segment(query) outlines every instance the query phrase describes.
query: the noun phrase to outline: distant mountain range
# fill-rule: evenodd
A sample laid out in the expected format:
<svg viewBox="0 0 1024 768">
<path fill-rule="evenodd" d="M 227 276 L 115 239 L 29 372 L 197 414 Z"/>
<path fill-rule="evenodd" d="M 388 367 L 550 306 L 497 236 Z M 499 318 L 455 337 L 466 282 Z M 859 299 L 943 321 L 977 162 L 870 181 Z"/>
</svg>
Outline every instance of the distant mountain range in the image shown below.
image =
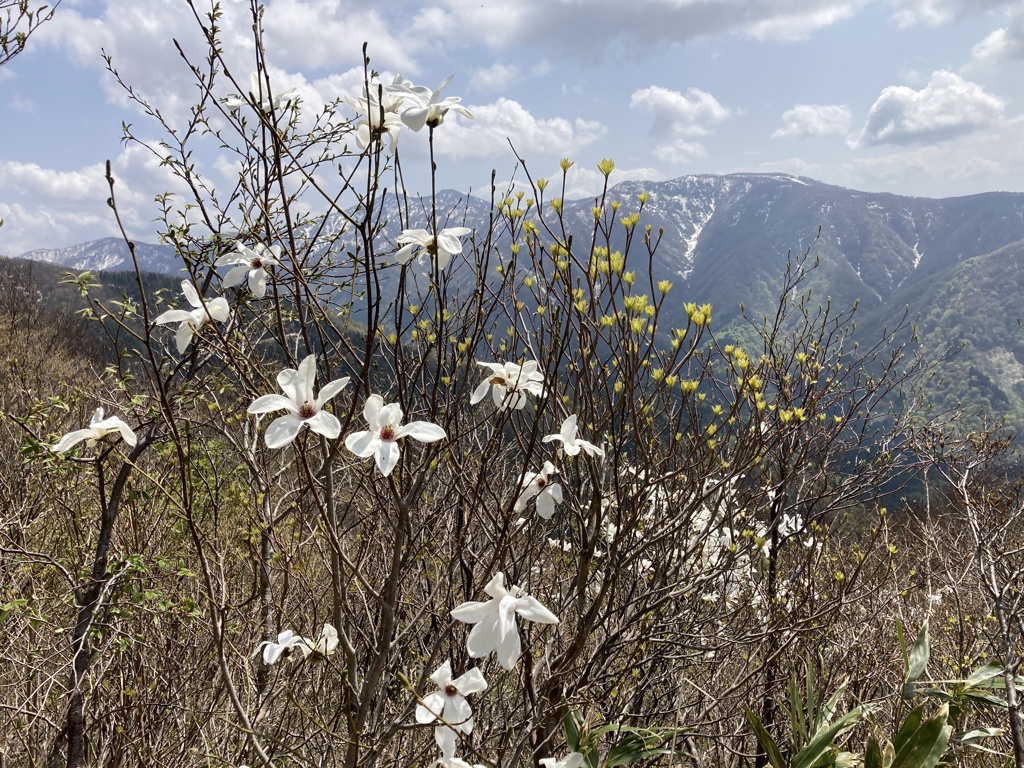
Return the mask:
<svg viewBox="0 0 1024 768">
<path fill-rule="evenodd" d="M 641 222 L 664 234 L 651 265 L 654 280 L 672 279 L 675 323 L 684 324 L 683 302 L 713 303 L 715 328 L 720 335 L 749 338 L 750 326 L 741 313 L 755 321 L 775 307 L 788 255 L 809 251 L 820 263 L 807 282 L 817 296 L 831 298 L 833 307 L 846 308 L 859 301 L 858 325 L 879 329 L 903 314 L 905 306 L 919 316 L 922 342 L 936 352 L 966 340 L 967 348 L 948 365 L 946 384 L 935 394 L 943 404 L 977 404 L 1010 415 L 1016 424 L 1024 427 L 1024 332 L 1016 321 L 1024 312 L 1024 194 L 996 192 L 957 198 L 933 199 L 861 192 L 781 174 L 735 174 L 723 176 L 697 175 L 659 182 L 624 182 L 611 189 L 609 198 L 621 202 L 620 216 L 637 210 L 639 193 L 648 193 Z M 63 249 L 28 252 L 22 258 L 89 271 L 131 269 L 126 245 L 110 238 Z M 484 232 L 491 214 L 490 203 L 447 191 L 438 194 L 438 210 L 451 213 L 450 227 L 462 224 Z M 593 199 L 563 202 L 561 217 L 577 242 L 588 242 L 593 225 Z M 137 253 L 142 269 L 178 275 L 180 263 L 171 247 L 137 243 Z M 615 225 L 612 246 L 622 248 L 625 232 Z M 392 241 L 400 234 L 393 223 L 384 232 Z M 398 222 L 397 211 L 384 210 L 385 220 Z M 422 212 L 411 226 L 424 226 Z"/>
</svg>

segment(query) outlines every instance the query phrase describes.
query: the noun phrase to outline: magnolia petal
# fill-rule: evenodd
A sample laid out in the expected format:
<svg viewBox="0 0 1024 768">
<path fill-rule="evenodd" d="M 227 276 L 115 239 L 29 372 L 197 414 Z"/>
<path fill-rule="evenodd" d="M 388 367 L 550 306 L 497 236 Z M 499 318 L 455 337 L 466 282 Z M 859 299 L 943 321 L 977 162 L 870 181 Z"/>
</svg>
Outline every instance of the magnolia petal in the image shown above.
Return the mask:
<svg viewBox="0 0 1024 768">
<path fill-rule="evenodd" d="M 348 385 L 350 381 L 350 377 L 342 377 L 344 378 L 333 380 L 321 388 L 315 402 L 316 407 L 320 408 Z"/>
<path fill-rule="evenodd" d="M 428 116 L 430 110 L 426 107 L 412 107 L 402 113 L 401 118 L 404 124 L 412 131 L 417 132 L 421 130 L 426 123 Z"/>
<path fill-rule="evenodd" d="M 499 600 L 508 594 L 504 584 L 504 577 L 503 572 L 497 572 L 493 578 L 485 585 L 484 590 L 488 595 Z"/>
<path fill-rule="evenodd" d="M 535 496 L 539 494 L 540 490 L 536 484 L 531 481 L 521 492 L 514 505 L 514 511 L 519 512 L 525 509 L 528 502 Z M 540 505 L 538 501 L 538 511 Z"/>
<path fill-rule="evenodd" d="M 324 655 L 330 655 L 335 652 L 339 642 L 337 631 L 334 626 L 329 623 L 325 623 L 317 643 L 316 651 Z"/>
<path fill-rule="evenodd" d="M 57 453 L 65 452 L 79 443 L 93 437 L 95 433 L 92 429 L 87 428 L 74 431 L 64 435 L 56 444 L 49 446 L 49 451 Z"/>
<path fill-rule="evenodd" d="M 461 695 L 446 697 L 446 699 L 443 716 L 445 721 L 467 735 L 473 731 L 473 714 L 472 709 L 467 700 Z"/>
<path fill-rule="evenodd" d="M 389 425 L 397 431 L 399 429 L 404 416 L 401 406 L 397 403 L 384 404 L 377 417 L 377 426 L 382 427 Z"/>
<path fill-rule="evenodd" d="M 482 691 L 486 689 L 488 685 L 479 668 L 474 667 L 470 669 L 462 675 L 451 682 L 461 694 L 468 695 Z"/>
<path fill-rule="evenodd" d="M 279 411 L 280 410 L 287 410 L 293 413 L 297 413 L 298 409 L 292 400 L 281 395 L 273 394 L 258 397 L 247 409 L 247 413 L 252 414 L 261 414 Z"/>
<path fill-rule="evenodd" d="M 499 640 L 496 614 L 491 613 L 482 621 L 474 625 L 467 638 L 467 651 L 472 658 L 482 658 L 496 648 Z"/>
<path fill-rule="evenodd" d="M 517 598 L 516 608 L 516 612 L 525 619 L 538 623 L 547 624 L 555 624 L 559 623 L 558 617 L 545 607 L 535 598 L 529 595 L 524 595 Z"/>
<path fill-rule="evenodd" d="M 268 448 L 277 449 L 289 444 L 294 441 L 305 421 L 292 414 L 288 414 L 275 419 L 268 427 L 265 434 L 265 442 Z"/>
<path fill-rule="evenodd" d="M 360 458 L 368 458 L 374 455 L 376 448 L 376 443 L 379 439 L 376 433 L 366 430 L 349 434 L 345 439 L 344 443 L 347 449 Z"/>
<path fill-rule="evenodd" d="M 313 388 L 316 372 L 316 358 L 314 354 L 310 354 L 300 362 L 297 373 L 296 384 L 297 389 L 296 393 L 299 397 L 296 398 L 297 404 L 306 403 L 314 403 Z"/>
<path fill-rule="evenodd" d="M 188 302 L 192 307 L 197 308 L 202 307 L 202 301 L 197 291 L 190 281 L 184 280 L 181 284 L 182 292 Z"/>
<path fill-rule="evenodd" d="M 470 601 L 461 604 L 451 611 L 450 614 L 453 618 L 461 622 L 475 624 L 484 620 L 493 608 L 493 601 L 477 602 L 479 601 Z"/>
<path fill-rule="evenodd" d="M 397 241 L 399 245 L 411 244 L 423 246 L 428 246 L 433 239 L 430 233 L 425 229 L 412 229 L 408 230 L 403 230 Z"/>
<path fill-rule="evenodd" d="M 215 261 L 214 265 L 218 267 L 227 266 L 243 265 L 251 263 L 251 259 L 244 257 L 247 249 L 239 243 L 238 248 L 238 252 L 233 253 L 229 252 L 222 255 Z"/>
<path fill-rule="evenodd" d="M 266 273 L 263 268 L 248 271 L 248 285 L 255 299 L 264 299 L 267 290 Z"/>
<path fill-rule="evenodd" d="M 521 643 L 518 630 L 513 621 L 510 630 L 505 633 L 504 637 L 499 638 L 498 642 L 495 649 L 497 658 L 500 664 L 504 669 L 509 670 L 513 668 L 521 653 Z"/>
<path fill-rule="evenodd" d="M 365 402 L 363 414 L 371 430 L 379 432 L 380 428 L 385 425 L 380 419 L 380 414 L 384 404 L 383 398 L 379 395 L 375 394 L 371 394 Z"/>
<path fill-rule="evenodd" d="M 375 459 L 378 469 L 384 477 L 388 477 L 392 473 L 400 458 L 400 449 L 397 443 L 393 440 L 379 440 L 375 452 Z"/>
<path fill-rule="evenodd" d="M 440 271 L 444 271 L 450 262 L 452 254 L 442 248 L 438 248 L 438 252 L 436 258 L 437 269 Z"/>
<path fill-rule="evenodd" d="M 137 437 L 135 433 L 128 425 L 123 422 L 115 428 L 119 433 L 123 441 L 129 446 L 134 447 L 137 445 Z"/>
<path fill-rule="evenodd" d="M 191 343 L 193 339 L 195 331 L 191 322 L 183 322 L 179 327 L 175 335 L 176 345 L 179 354 L 184 354 Z"/>
<path fill-rule="evenodd" d="M 250 270 L 250 265 L 246 262 L 232 268 L 222 279 L 222 288 L 231 288 L 240 284 L 246 277 Z"/>
<path fill-rule="evenodd" d="M 540 517 L 546 520 L 550 520 L 555 511 L 555 501 L 550 492 L 551 489 L 545 489 L 545 491 L 537 495 L 536 506 L 537 512 Z"/>
<path fill-rule="evenodd" d="M 187 322 L 191 320 L 192 316 L 190 311 L 179 309 L 174 309 L 166 311 L 153 320 L 154 324 L 160 326 L 172 323 L 181 322 Z"/>
<path fill-rule="evenodd" d="M 432 682 L 440 688 L 444 688 L 448 683 L 452 681 L 451 665 L 449 661 L 446 660 L 429 678 Z"/>
<path fill-rule="evenodd" d="M 399 264 L 404 265 L 408 264 L 413 259 L 413 252 L 417 247 L 421 247 L 416 243 L 409 243 L 398 250 L 395 255 L 396 260 Z"/>
<path fill-rule="evenodd" d="M 427 443 L 435 442 L 446 438 L 446 433 L 444 429 L 437 425 L 430 422 L 420 421 L 416 421 L 403 426 L 396 431 L 396 439 L 403 437 L 410 437 L 420 442 Z"/>
<path fill-rule="evenodd" d="M 422 724 L 427 724 L 432 723 L 443 717 L 443 713 L 446 701 L 445 695 L 440 691 L 436 691 L 423 697 L 422 701 L 416 708 L 415 715 L 416 721 Z"/>
<path fill-rule="evenodd" d="M 442 725 L 435 728 L 434 733 L 435 741 L 442 753 L 442 761 L 451 767 L 451 761 L 459 760 L 454 755 L 457 743 L 458 737 L 457 733 L 451 728 Z"/>
<path fill-rule="evenodd" d="M 515 616 L 516 598 L 511 594 L 507 594 L 499 600 L 497 612 L 497 623 L 499 640 L 503 639 L 510 631 L 516 631 Z"/>
<path fill-rule="evenodd" d="M 288 368 L 280 372 L 277 377 L 278 386 L 293 403 L 296 410 L 303 401 L 299 373 L 294 369 Z"/>
<path fill-rule="evenodd" d="M 491 385 L 489 376 L 488 378 L 484 380 L 476 387 L 471 395 L 470 402 L 471 405 L 475 405 L 485 398 Z"/>
<path fill-rule="evenodd" d="M 327 438 L 333 440 L 339 437 L 341 430 L 341 425 L 338 419 L 334 415 L 327 411 L 321 410 L 305 421 L 310 430 Z"/>
<path fill-rule="evenodd" d="M 207 308 L 208 316 L 218 322 L 224 322 L 230 317 L 230 307 L 225 297 L 219 297 L 207 302 Z"/>
</svg>

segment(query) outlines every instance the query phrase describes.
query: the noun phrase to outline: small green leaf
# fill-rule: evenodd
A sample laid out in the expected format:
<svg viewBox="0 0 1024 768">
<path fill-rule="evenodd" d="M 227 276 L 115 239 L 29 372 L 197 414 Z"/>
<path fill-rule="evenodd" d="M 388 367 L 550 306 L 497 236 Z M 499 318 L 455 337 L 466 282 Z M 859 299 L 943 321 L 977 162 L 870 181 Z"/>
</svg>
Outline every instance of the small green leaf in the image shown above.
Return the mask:
<svg viewBox="0 0 1024 768">
<path fill-rule="evenodd" d="M 924 672 L 927 665 L 930 653 L 930 648 L 928 628 L 928 622 L 925 621 L 911 650 L 909 656 L 907 663 L 907 672 L 905 680 L 906 683 L 913 683 L 917 681 Z"/>
<path fill-rule="evenodd" d="M 864 764 L 864 768 L 884 768 L 881 750 L 877 740 L 872 734 L 868 739 L 865 755 Z"/>
<path fill-rule="evenodd" d="M 746 708 L 746 716 L 751 725 L 758 742 L 764 750 L 774 768 L 788 768 L 775 741 L 764 727 L 757 715 L 751 709 Z"/>
<path fill-rule="evenodd" d="M 840 718 L 834 723 L 817 731 L 809 743 L 794 758 L 791 768 L 812 768 L 832 747 L 833 743 L 838 736 L 853 727 L 863 714 L 869 710 L 864 706 L 859 706 Z"/>
<path fill-rule="evenodd" d="M 943 705 L 934 716 L 925 720 L 903 744 L 896 754 L 891 768 L 934 768 L 940 761 L 952 734 L 952 727 L 946 724 L 949 710 L 947 705 Z"/>
</svg>

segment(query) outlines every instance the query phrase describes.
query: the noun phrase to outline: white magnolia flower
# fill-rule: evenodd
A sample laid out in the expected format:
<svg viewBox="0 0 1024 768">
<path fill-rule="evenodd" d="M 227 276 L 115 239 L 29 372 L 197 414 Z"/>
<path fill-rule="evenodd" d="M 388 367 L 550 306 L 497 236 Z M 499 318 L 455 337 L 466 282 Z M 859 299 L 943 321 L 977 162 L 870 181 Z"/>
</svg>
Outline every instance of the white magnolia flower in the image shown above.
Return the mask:
<svg viewBox="0 0 1024 768">
<path fill-rule="evenodd" d="M 232 109 L 254 103 L 260 111 L 268 114 L 272 111 L 279 112 L 285 110 L 298 100 L 298 93 L 295 87 L 277 95 L 272 95 L 269 91 L 265 76 L 253 71 L 250 75 L 250 83 L 249 100 L 238 96 L 229 97 L 223 103 Z"/>
<path fill-rule="evenodd" d="M 431 763 L 430 768 L 437 766 L 444 768 L 486 768 L 480 764 L 472 765 L 454 754 L 458 739 L 458 735 L 456 731 L 445 726 L 437 726 L 435 730 L 435 740 L 442 753 L 441 757 Z"/>
<path fill-rule="evenodd" d="M 258 654 L 262 648 L 264 662 L 268 665 L 273 665 L 281 658 L 290 656 L 293 650 L 300 654 L 302 658 L 306 658 L 312 653 L 316 653 L 326 656 L 333 654 L 338 646 L 338 637 L 336 629 L 329 622 L 325 624 L 316 643 L 309 638 L 295 634 L 291 629 L 279 633 L 277 642 L 264 641 L 259 644 L 253 655 Z"/>
<path fill-rule="evenodd" d="M 457 97 L 441 98 L 442 91 L 451 81 L 454 75 L 450 75 L 433 91 L 423 86 L 411 86 L 407 84 L 389 86 L 387 90 L 394 95 L 401 95 L 414 105 L 402 112 L 401 119 L 410 129 L 417 132 L 427 125 L 432 128 L 441 124 L 449 109 L 453 109 L 460 114 L 472 120 L 473 116 L 468 109 L 460 105 L 461 99 Z"/>
<path fill-rule="evenodd" d="M 581 450 L 591 456 L 604 456 L 603 449 L 586 440 L 577 437 L 577 416 L 572 414 L 562 422 L 559 434 L 554 434 L 544 437 L 542 441 L 546 443 L 556 441 L 562 441 L 561 449 L 567 455 L 573 457 L 579 454 Z"/>
<path fill-rule="evenodd" d="M 552 483 L 551 476 L 558 471 L 550 461 L 546 460 L 540 473 L 527 472 L 524 476 L 521 483 L 522 489 L 514 505 L 514 510 L 521 513 L 529 500 L 536 497 L 536 505 L 538 514 L 545 519 L 550 519 L 554 513 L 556 503 L 562 503 L 562 489 L 559 483 Z"/>
<path fill-rule="evenodd" d="M 345 446 L 360 458 L 374 457 L 379 470 L 386 478 L 393 471 L 400 457 L 401 441 L 408 436 L 422 443 L 431 443 L 446 438 L 446 432 L 439 426 L 430 422 L 416 421 L 402 426 L 403 412 L 399 404 L 385 404 L 381 395 L 372 394 L 367 400 L 364 407 L 364 416 L 370 429 L 349 434 L 345 440 Z"/>
<path fill-rule="evenodd" d="M 238 242 L 237 254 L 229 253 L 217 259 L 214 266 L 234 266 L 222 280 L 222 287 L 229 288 L 238 285 L 247 277 L 250 290 L 255 298 L 260 299 L 265 298 L 267 286 L 266 282 L 267 274 L 265 270 L 266 266 L 278 266 L 282 246 L 275 245 L 268 248 L 259 242 L 252 250 Z"/>
<path fill-rule="evenodd" d="M 450 662 L 446 661 L 429 677 L 440 689 L 425 696 L 416 709 L 415 716 L 418 723 L 427 724 L 441 720 L 449 727 L 466 734 L 472 733 L 473 728 L 473 715 L 472 710 L 465 696 L 485 690 L 487 684 L 479 668 L 472 668 L 453 681 Z"/>
<path fill-rule="evenodd" d="M 527 402 L 527 393 L 541 398 L 544 393 L 544 379 L 536 361 L 528 361 L 521 365 L 512 362 L 500 363 L 478 362 L 479 366 L 489 369 L 490 373 L 476 388 L 472 394 L 470 404 L 474 405 L 484 399 L 490 389 L 495 404 L 499 410 L 510 408 L 520 410 L 524 408 Z"/>
<path fill-rule="evenodd" d="M 521 644 L 516 619 L 516 613 L 530 621 L 547 624 L 557 624 L 560 620 L 536 599 L 522 592 L 518 586 L 514 586 L 509 590 L 505 590 L 503 573 L 499 571 L 483 589 L 492 598 L 485 602 L 472 601 L 461 604 L 451 611 L 452 618 L 475 625 L 467 637 L 467 650 L 472 658 L 480 658 L 495 650 L 500 665 L 507 670 L 512 669 L 521 652 Z"/>
<path fill-rule="evenodd" d="M 278 634 L 277 642 L 263 641 L 258 645 L 254 655 L 258 654 L 262 648 L 263 662 L 268 665 L 273 665 L 283 657 L 288 658 L 294 649 L 304 658 L 312 652 L 314 644 L 311 639 L 296 634 L 291 630 L 286 630 Z"/>
<path fill-rule="evenodd" d="M 313 386 L 316 370 L 315 355 L 310 354 L 300 364 L 298 370 L 287 369 L 278 374 L 277 381 L 285 395 L 262 395 L 248 407 L 247 414 L 263 414 L 286 409 L 289 413 L 274 420 L 265 433 L 265 444 L 272 449 L 283 447 L 294 440 L 304 425 L 314 432 L 330 439 L 335 439 L 340 435 L 341 425 L 335 415 L 323 410 L 323 406 L 349 383 L 349 376 L 334 380 L 322 387 L 318 397 L 314 397 Z"/>
<path fill-rule="evenodd" d="M 337 631 L 334 626 L 326 622 L 316 643 L 313 648 L 315 652 L 325 656 L 331 655 L 335 652 L 339 642 Z"/>
<path fill-rule="evenodd" d="M 465 227 L 453 227 L 444 229 L 438 234 L 436 238 L 425 229 L 403 230 L 397 241 L 402 247 L 396 252 L 396 260 L 403 265 L 408 264 L 412 260 L 414 250 L 420 249 L 416 255 L 421 263 L 424 257 L 436 258 L 438 270 L 444 270 L 453 256 L 462 252 L 462 244 L 459 238 L 471 233 L 472 229 Z"/>
<path fill-rule="evenodd" d="M 176 334 L 176 345 L 180 354 L 184 354 L 195 334 L 203 325 L 210 321 L 225 322 L 231 313 L 226 298 L 220 297 L 209 300 L 202 299 L 190 281 L 186 280 L 181 283 L 182 292 L 186 300 L 193 308 L 192 310 L 176 309 L 165 311 L 154 320 L 154 325 L 164 325 L 176 322 L 180 324 Z"/>
<path fill-rule="evenodd" d="M 406 82 L 398 72 L 391 86 L 383 88 L 376 82 L 370 82 L 368 97 L 346 97 L 346 101 L 361 116 L 356 125 L 356 142 L 360 149 L 364 150 L 374 142 L 381 141 L 385 133 L 389 138 L 390 146 L 393 151 L 403 124 L 398 111 L 407 98 L 400 89 L 409 88 L 413 84 Z"/>
<path fill-rule="evenodd" d="M 580 768 L 584 760 L 584 755 L 579 752 L 571 752 L 561 759 L 551 758 L 541 758 L 539 761 L 543 768 Z"/>
<path fill-rule="evenodd" d="M 119 433 L 124 442 L 133 448 L 137 443 L 137 438 L 133 430 L 121 418 L 114 416 L 104 418 L 104 411 L 103 407 L 98 407 L 91 418 L 89 427 L 65 434 L 56 444 L 48 447 L 54 453 L 66 452 L 82 441 L 87 441 L 87 446 L 91 448 L 100 440 L 107 435 L 113 433 Z"/>
</svg>

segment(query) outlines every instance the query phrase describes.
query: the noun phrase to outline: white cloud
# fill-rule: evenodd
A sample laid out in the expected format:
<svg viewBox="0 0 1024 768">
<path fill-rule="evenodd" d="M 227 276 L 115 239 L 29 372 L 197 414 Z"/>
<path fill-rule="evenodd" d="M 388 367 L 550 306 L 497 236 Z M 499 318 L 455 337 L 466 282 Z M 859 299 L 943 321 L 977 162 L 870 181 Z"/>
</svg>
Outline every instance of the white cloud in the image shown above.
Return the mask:
<svg viewBox="0 0 1024 768">
<path fill-rule="evenodd" d="M 433 38 L 401 40 L 401 26 L 396 26 L 378 9 L 379 4 L 346 3 L 335 0 L 275 0 L 268 4 L 264 17 L 265 36 L 268 50 L 281 67 L 317 69 L 342 66 L 347 68 L 361 63 L 362 43 L 369 41 L 368 54 L 375 69 L 386 67 L 411 73 L 419 69 L 414 53 Z M 419 22 L 424 24 L 424 14 L 429 18 L 429 10 L 420 15 Z"/>
<path fill-rule="evenodd" d="M 933 196 L 970 194 L 993 190 L 1018 188 L 1017 181 L 1024 171 L 1024 116 L 1006 120 L 999 125 L 939 146 L 928 146 L 899 150 L 882 155 L 854 160 L 846 166 L 847 176 L 838 182 L 861 189 L 884 189 L 904 194 L 911 188 L 930 190 L 925 193 Z"/>
<path fill-rule="evenodd" d="M 435 134 L 435 144 L 439 154 L 459 159 L 472 159 L 491 158 L 497 155 L 511 156 L 510 141 L 520 155 L 530 158 L 546 155 L 567 155 L 591 144 L 605 135 L 605 128 L 598 122 L 580 119 L 570 120 L 562 117 L 548 118 L 536 118 L 517 101 L 501 98 L 492 104 L 469 106 L 475 120 L 448 117 Z"/>
<path fill-rule="evenodd" d="M 955 73 L 944 70 L 933 72 L 930 82 L 919 91 L 905 86 L 889 86 L 883 90 L 871 108 L 866 122 L 859 136 L 851 142 L 851 147 L 863 147 L 873 145 L 939 141 L 967 133 L 994 122 L 1002 113 L 1006 105 L 1002 99 L 986 92 L 981 85 L 965 80 Z"/>
<path fill-rule="evenodd" d="M 783 11 L 778 14 L 754 23 L 745 32 L 758 40 L 782 42 L 793 42 L 807 39 L 817 30 L 831 26 L 840 21 L 850 18 L 856 14 L 865 3 L 842 3 L 827 5 L 819 10 L 811 8 L 800 9 L 790 12 Z"/>
<path fill-rule="evenodd" d="M 628 51 L 629 56 L 642 58 L 670 45 L 706 37 L 740 34 L 756 38 L 787 41 L 804 39 L 814 32 L 850 17 L 867 4 L 870 0 L 716 0 L 712 2 L 649 0 L 588 0 L 584 2 L 553 2 L 549 0 L 522 0 L 513 4 L 471 2 L 467 0 L 439 0 L 450 13 L 458 18 L 457 35 L 448 40 L 457 45 L 460 37 L 498 50 L 527 45 L 544 49 L 556 44 L 559 51 L 586 60 L 602 59 L 612 48 Z"/>
<path fill-rule="evenodd" d="M 1001 8 L 1011 8 L 1019 4 L 1019 0 L 889 0 L 889 4 L 893 7 L 892 18 L 899 27 L 908 27 L 922 24 L 935 27 L 972 14 L 983 13 Z"/>
<path fill-rule="evenodd" d="M 1024 59 L 1024 8 L 1013 13 L 1007 26 L 994 30 L 972 49 L 972 63 L 985 64 L 996 64 L 1007 61 Z"/>
<path fill-rule="evenodd" d="M 822 164 L 810 162 L 798 157 L 793 157 L 782 160 L 778 160 L 761 163 L 757 168 L 757 172 L 772 173 L 785 173 L 794 176 L 804 176 L 820 180 L 825 170 Z"/>
<path fill-rule="evenodd" d="M 697 88 L 689 88 L 685 94 L 656 85 L 634 91 L 631 97 L 630 108 L 648 111 L 653 115 L 650 134 L 659 144 L 652 152 L 656 157 L 670 163 L 681 163 L 705 153 L 704 147 L 692 138 L 709 134 L 711 127 L 729 118 L 734 113 L 710 94 Z"/>
<path fill-rule="evenodd" d="M 0 160 L 0 200 L 16 200 L 12 203 L 0 202 L 0 217 L 6 221 L 0 231 L 0 255 L 16 256 L 38 247 L 58 247 L 119 234 L 114 216 L 107 203 L 109 190 L 105 177 L 105 163 L 95 163 L 71 171 L 61 171 L 15 160 Z M 118 212 L 130 236 L 153 242 L 157 228 L 153 221 L 158 211 L 153 199 L 156 194 L 165 191 L 185 193 L 185 186 L 161 166 L 159 158 L 143 147 L 134 144 L 126 147 L 112 163 Z"/>
<path fill-rule="evenodd" d="M 848 132 L 852 119 L 851 111 L 847 105 L 818 105 L 798 104 L 781 115 L 783 126 L 772 133 L 772 138 L 809 137 L 823 137 L 831 135 L 843 135 Z"/>
<path fill-rule="evenodd" d="M 471 70 L 470 75 L 470 87 L 477 91 L 493 93 L 505 91 L 527 77 L 538 77 L 548 74 L 552 68 L 545 59 L 533 65 L 527 70 L 515 63 L 509 64 L 499 61 L 490 66 Z"/>
</svg>

